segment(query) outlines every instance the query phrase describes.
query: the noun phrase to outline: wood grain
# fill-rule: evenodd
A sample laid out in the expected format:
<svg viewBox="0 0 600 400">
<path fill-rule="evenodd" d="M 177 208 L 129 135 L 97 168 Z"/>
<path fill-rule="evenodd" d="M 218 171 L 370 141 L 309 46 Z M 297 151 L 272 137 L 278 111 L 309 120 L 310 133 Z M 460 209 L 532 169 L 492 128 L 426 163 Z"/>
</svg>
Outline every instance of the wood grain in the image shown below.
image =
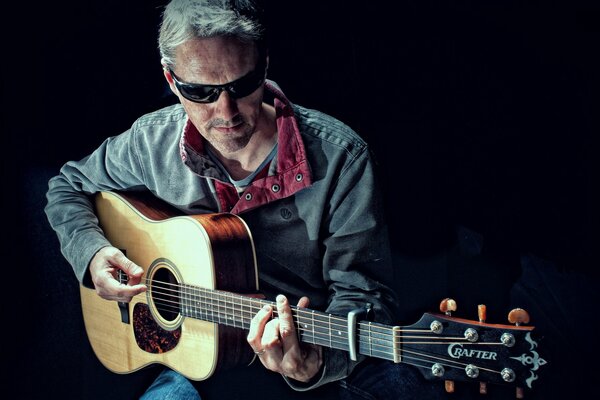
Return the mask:
<svg viewBox="0 0 600 400">
<path fill-rule="evenodd" d="M 125 195 L 103 192 L 97 196 L 96 203 L 97 214 L 104 233 L 113 246 L 125 250 L 128 257 L 145 270 L 144 279 L 151 265 L 160 259 L 167 259 L 176 270 L 184 283 L 210 289 L 234 289 L 240 293 L 253 293 L 258 291 L 254 249 L 247 227 L 240 218 L 230 214 L 183 216 L 173 216 L 175 212 L 148 206 L 148 202 L 129 193 Z M 81 298 L 85 325 L 91 345 L 101 362 L 109 369 L 117 373 L 129 373 L 154 363 L 165 364 L 193 380 L 207 379 L 218 369 L 248 361 L 251 357 L 249 346 L 245 344 L 243 331 L 219 326 L 213 323 L 180 316 L 172 321 L 162 320 L 157 312 L 153 313 L 159 325 L 168 330 L 180 328 L 182 333 L 179 342 L 172 350 L 161 353 L 150 353 L 143 350 L 137 345 L 131 324 L 122 323 L 117 302 L 102 299 L 92 290 L 81 286 Z M 141 294 L 133 298 L 129 308 L 133 310 L 138 303 L 146 304 L 152 311 L 153 306 L 149 289 L 147 294 Z M 216 274 L 216 266 L 224 271 Z M 130 315 L 131 322 L 135 316 Z"/>
</svg>

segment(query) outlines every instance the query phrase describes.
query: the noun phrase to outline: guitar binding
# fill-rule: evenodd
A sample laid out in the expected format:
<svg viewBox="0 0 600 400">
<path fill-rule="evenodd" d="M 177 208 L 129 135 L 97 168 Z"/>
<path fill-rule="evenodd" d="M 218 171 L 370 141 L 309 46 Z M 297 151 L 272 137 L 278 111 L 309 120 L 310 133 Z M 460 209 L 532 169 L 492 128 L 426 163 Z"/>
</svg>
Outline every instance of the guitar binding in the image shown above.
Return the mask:
<svg viewBox="0 0 600 400">
<path fill-rule="evenodd" d="M 175 265 L 169 260 L 165 258 L 159 258 L 153 262 L 148 271 L 147 276 L 147 283 L 148 289 L 146 294 L 149 307 L 152 316 L 158 325 L 163 329 L 167 331 L 172 331 L 180 328 L 184 318 L 181 312 L 181 306 L 180 299 L 182 298 L 179 287 L 182 280 L 181 275 Z"/>
</svg>

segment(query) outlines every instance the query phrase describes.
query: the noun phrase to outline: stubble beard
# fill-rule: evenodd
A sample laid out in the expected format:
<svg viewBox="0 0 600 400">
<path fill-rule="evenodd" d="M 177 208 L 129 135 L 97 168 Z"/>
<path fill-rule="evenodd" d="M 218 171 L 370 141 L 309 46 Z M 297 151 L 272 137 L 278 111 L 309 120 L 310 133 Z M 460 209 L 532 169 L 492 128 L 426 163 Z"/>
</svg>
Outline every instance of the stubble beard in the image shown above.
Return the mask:
<svg viewBox="0 0 600 400">
<path fill-rule="evenodd" d="M 223 154 L 228 153 L 233 153 L 243 149 L 247 146 L 254 132 L 254 128 L 242 119 L 228 123 L 222 120 L 214 120 L 208 123 L 205 127 L 205 139 L 219 152 Z M 218 131 L 215 127 L 226 127 L 235 126 L 241 123 L 239 129 L 234 132 L 228 134 Z"/>
</svg>

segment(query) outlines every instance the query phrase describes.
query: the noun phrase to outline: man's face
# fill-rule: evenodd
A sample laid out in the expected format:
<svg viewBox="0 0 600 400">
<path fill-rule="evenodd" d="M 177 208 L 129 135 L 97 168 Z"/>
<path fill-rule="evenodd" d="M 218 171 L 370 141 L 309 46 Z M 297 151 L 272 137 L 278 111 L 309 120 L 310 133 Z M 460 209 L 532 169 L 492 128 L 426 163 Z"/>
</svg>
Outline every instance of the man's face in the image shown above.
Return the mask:
<svg viewBox="0 0 600 400">
<path fill-rule="evenodd" d="M 262 109 L 263 85 L 247 96 L 236 100 L 226 91 L 221 92 L 218 99 L 212 103 L 196 103 L 184 98 L 175 86 L 169 75 L 165 72 L 168 81 L 173 91 L 179 98 L 191 121 L 206 140 L 218 151 L 222 154 L 234 153 L 245 148 L 257 127 Z M 216 37 L 205 39 L 195 39 L 184 43 L 177 48 L 176 55 L 176 64 L 173 71 L 179 80 L 188 83 L 213 84 L 224 84 L 234 81 L 255 69 L 258 61 L 258 53 L 255 46 L 251 44 L 246 44 L 231 38 Z"/>
</svg>

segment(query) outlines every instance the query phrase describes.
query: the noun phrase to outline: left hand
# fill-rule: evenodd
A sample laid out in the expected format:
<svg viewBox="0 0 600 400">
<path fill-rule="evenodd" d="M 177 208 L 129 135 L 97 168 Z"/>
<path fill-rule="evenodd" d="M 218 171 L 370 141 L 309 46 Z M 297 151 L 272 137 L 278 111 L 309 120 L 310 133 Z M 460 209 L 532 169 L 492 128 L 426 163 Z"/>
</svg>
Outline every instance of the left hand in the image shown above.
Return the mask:
<svg viewBox="0 0 600 400">
<path fill-rule="evenodd" d="M 276 303 L 278 318 L 272 318 L 273 309 L 267 305 L 260 310 L 252 319 L 247 339 L 254 352 L 259 355 L 259 359 L 266 368 L 272 371 L 280 373 L 290 378 L 303 382 L 307 382 L 317 374 L 323 362 L 322 348 L 316 345 L 299 342 L 290 306 L 286 297 L 278 294 Z M 302 297 L 298 303 L 298 307 L 307 307 L 309 303 L 308 297 Z"/>
</svg>

